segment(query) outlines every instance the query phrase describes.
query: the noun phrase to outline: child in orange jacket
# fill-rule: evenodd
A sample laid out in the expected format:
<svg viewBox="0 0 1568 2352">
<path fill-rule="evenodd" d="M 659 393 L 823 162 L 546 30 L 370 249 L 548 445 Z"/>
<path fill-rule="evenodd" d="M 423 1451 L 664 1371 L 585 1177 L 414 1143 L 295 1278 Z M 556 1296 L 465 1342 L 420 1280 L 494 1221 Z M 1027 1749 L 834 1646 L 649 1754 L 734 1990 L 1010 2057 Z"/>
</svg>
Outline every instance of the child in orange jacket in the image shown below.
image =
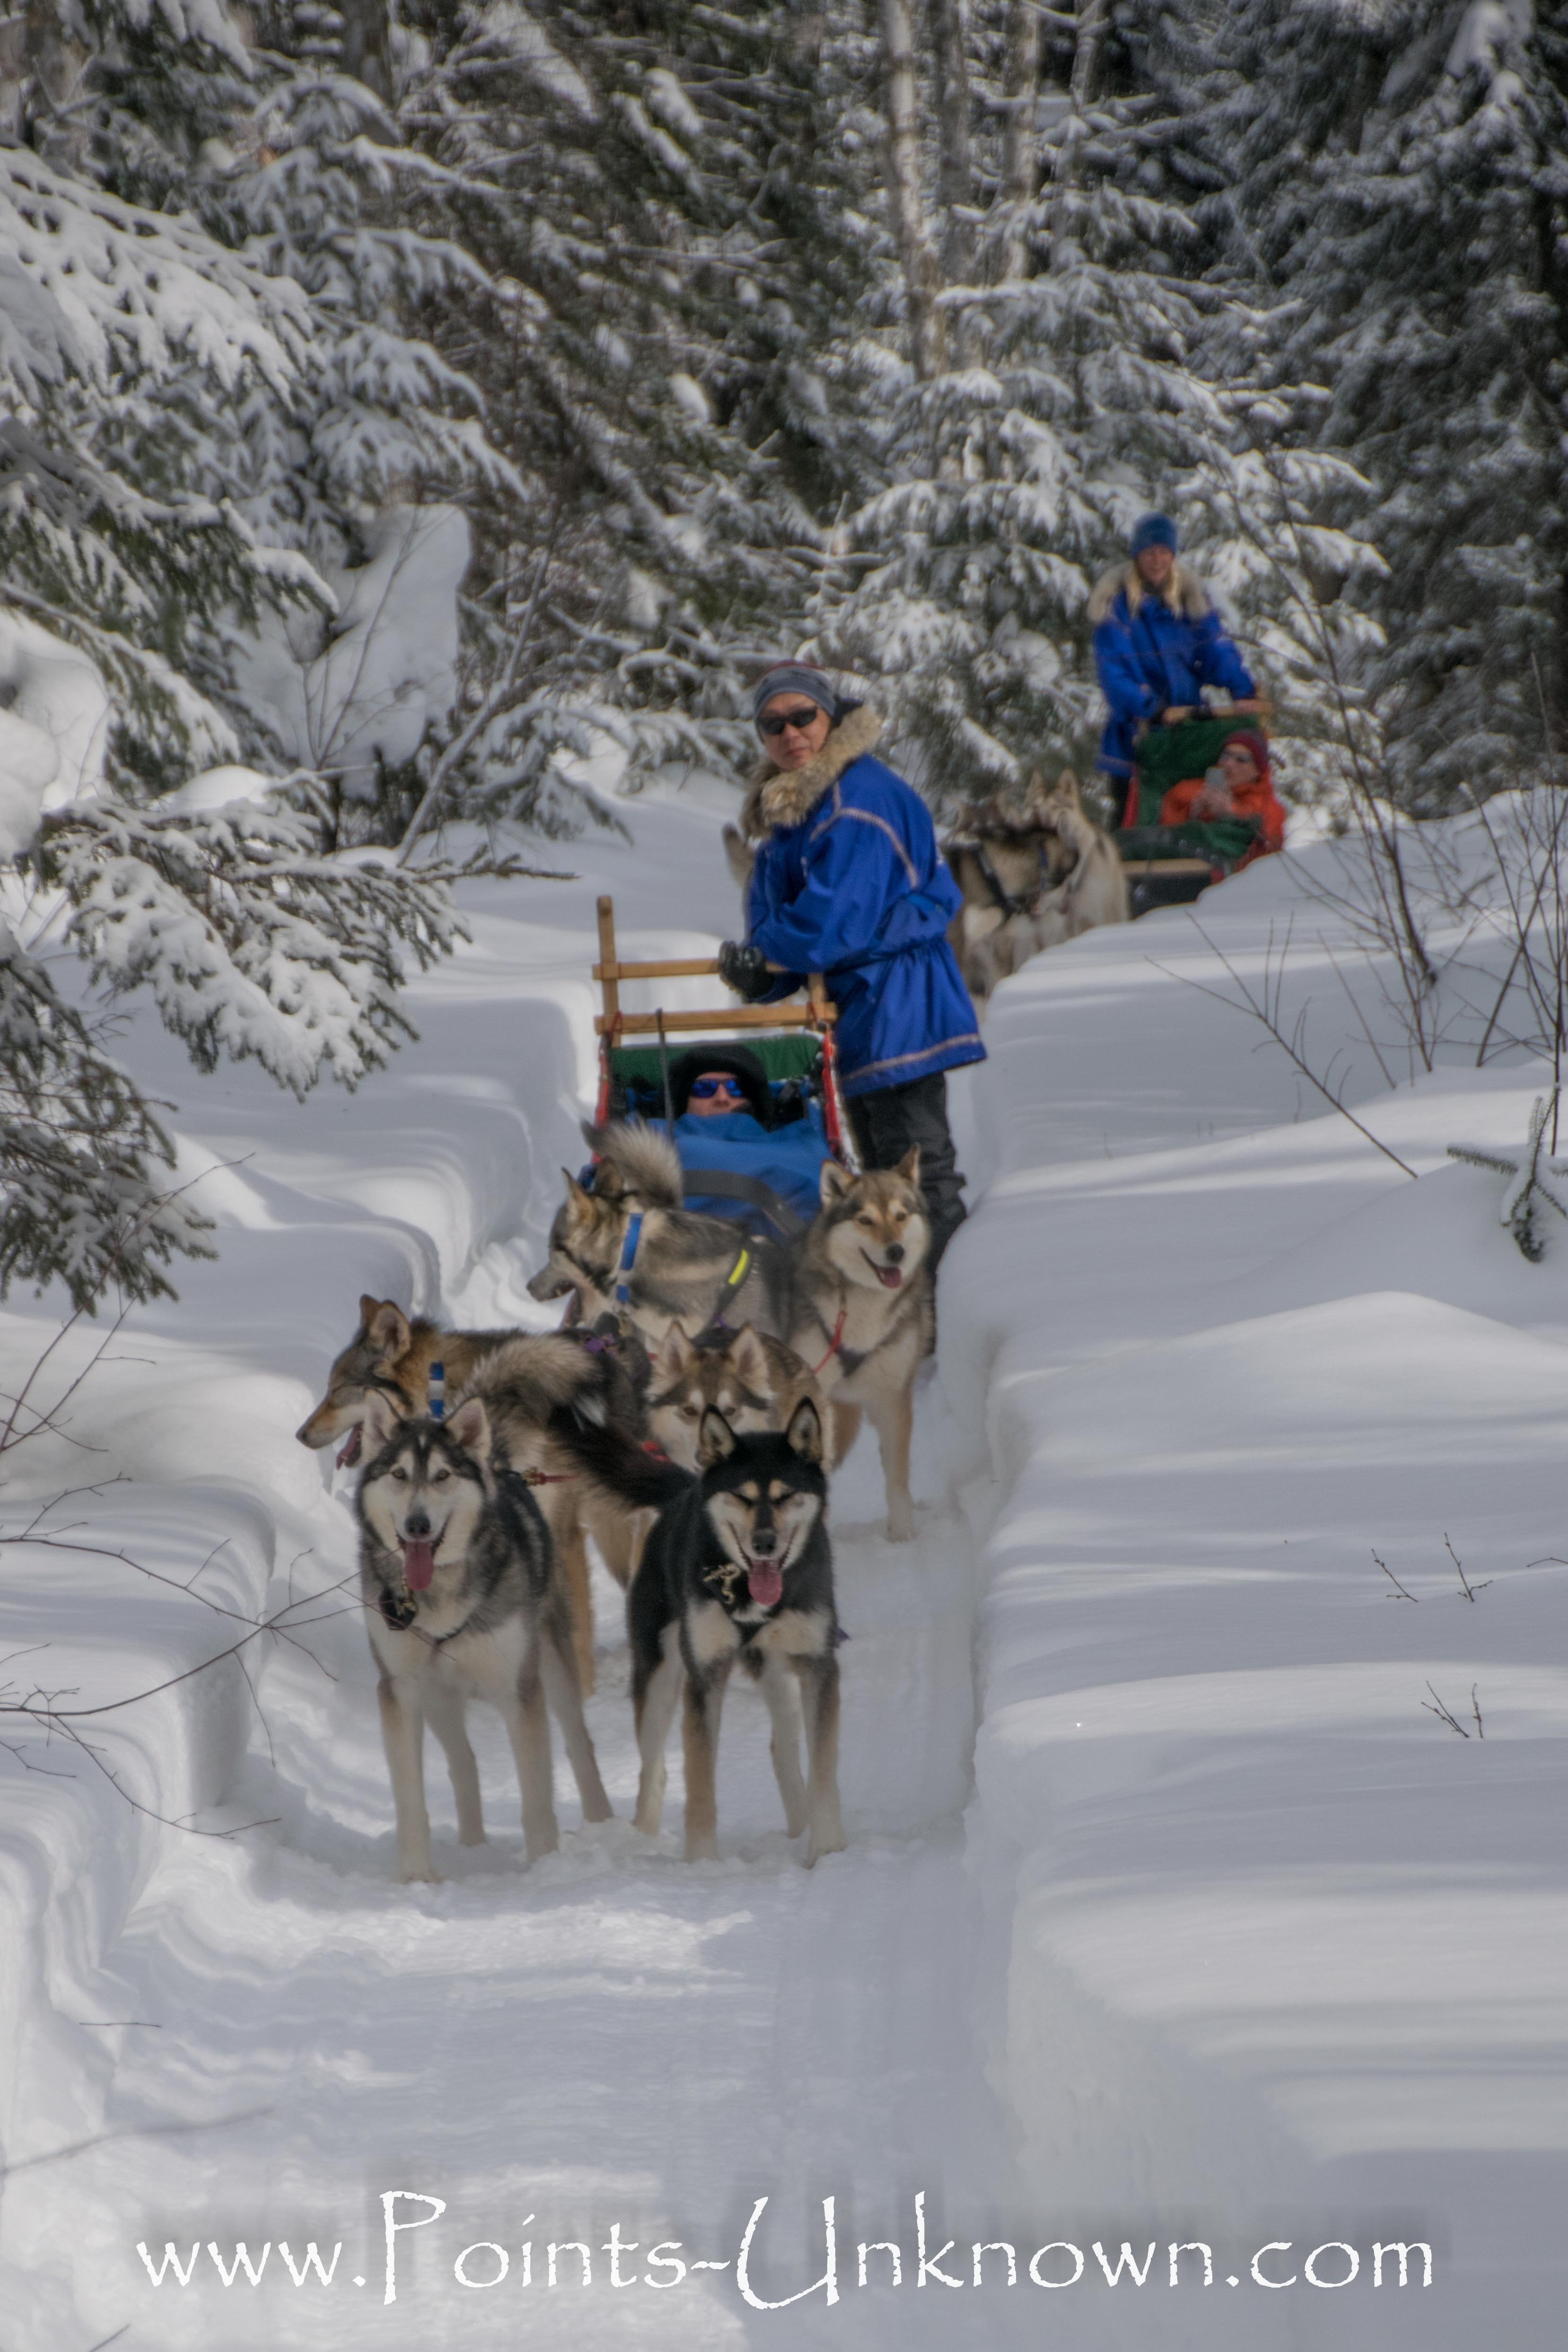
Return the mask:
<svg viewBox="0 0 1568 2352">
<path fill-rule="evenodd" d="M 1161 806 L 1160 823 L 1166 827 L 1232 817 L 1254 821 L 1260 828 L 1259 840 L 1241 863 L 1283 848 L 1286 814 L 1274 791 L 1267 738 L 1257 729 L 1244 729 L 1228 735 L 1218 757 L 1224 782 L 1211 784 L 1205 777 L 1180 782 L 1166 793 Z"/>
</svg>

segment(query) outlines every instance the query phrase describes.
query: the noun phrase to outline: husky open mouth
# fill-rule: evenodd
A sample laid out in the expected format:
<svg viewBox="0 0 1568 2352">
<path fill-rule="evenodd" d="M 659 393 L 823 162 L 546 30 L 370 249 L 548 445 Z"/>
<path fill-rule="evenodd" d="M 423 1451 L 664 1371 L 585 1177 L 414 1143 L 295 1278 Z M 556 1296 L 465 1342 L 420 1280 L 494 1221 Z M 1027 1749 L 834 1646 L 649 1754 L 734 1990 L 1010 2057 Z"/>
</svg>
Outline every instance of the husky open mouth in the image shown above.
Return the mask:
<svg viewBox="0 0 1568 2352">
<path fill-rule="evenodd" d="M 896 1289 L 901 1286 L 904 1279 L 904 1271 L 901 1266 L 881 1264 L 870 1258 L 868 1253 L 862 1251 L 862 1255 L 882 1285 L 889 1289 Z"/>
<path fill-rule="evenodd" d="M 352 1426 L 335 1458 L 336 1466 L 342 1468 L 353 1466 L 359 1461 L 362 1450 L 362 1431 L 357 1423 Z"/>
<path fill-rule="evenodd" d="M 428 1590 L 433 1580 L 436 1545 L 433 1540 L 406 1538 L 404 1542 L 404 1578 L 408 1590 L 416 1591 Z"/>
<path fill-rule="evenodd" d="M 775 1560 L 748 1562 L 748 1586 L 750 1600 L 758 1606 L 768 1609 L 775 1607 L 782 1598 L 784 1586 L 783 1568 Z"/>
</svg>

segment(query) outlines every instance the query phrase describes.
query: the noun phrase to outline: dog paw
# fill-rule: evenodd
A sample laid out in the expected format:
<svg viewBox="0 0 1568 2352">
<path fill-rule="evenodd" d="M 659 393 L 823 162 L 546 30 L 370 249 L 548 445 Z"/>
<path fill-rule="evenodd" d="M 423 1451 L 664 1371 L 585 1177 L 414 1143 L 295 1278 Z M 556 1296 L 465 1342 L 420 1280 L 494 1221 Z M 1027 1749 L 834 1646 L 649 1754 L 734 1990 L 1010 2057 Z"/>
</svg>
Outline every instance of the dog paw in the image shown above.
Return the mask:
<svg viewBox="0 0 1568 2352">
<path fill-rule="evenodd" d="M 893 1542 L 906 1542 L 913 1540 L 916 1532 L 912 1505 L 902 1503 L 890 1507 L 887 1527 L 888 1539 Z"/>
<path fill-rule="evenodd" d="M 439 1876 L 433 1867 L 428 1865 L 423 1868 L 409 1867 L 399 1870 L 399 1883 L 405 1885 L 437 1885 L 441 1883 Z"/>
<path fill-rule="evenodd" d="M 841 1830 L 819 1838 L 814 1834 L 808 1838 L 805 1853 L 805 1866 L 811 1869 L 823 1855 L 846 1850 L 846 1840 Z"/>
<path fill-rule="evenodd" d="M 716 1837 L 706 1838 L 688 1839 L 685 1851 L 685 1857 L 688 1862 L 716 1860 L 720 1857 Z"/>
</svg>

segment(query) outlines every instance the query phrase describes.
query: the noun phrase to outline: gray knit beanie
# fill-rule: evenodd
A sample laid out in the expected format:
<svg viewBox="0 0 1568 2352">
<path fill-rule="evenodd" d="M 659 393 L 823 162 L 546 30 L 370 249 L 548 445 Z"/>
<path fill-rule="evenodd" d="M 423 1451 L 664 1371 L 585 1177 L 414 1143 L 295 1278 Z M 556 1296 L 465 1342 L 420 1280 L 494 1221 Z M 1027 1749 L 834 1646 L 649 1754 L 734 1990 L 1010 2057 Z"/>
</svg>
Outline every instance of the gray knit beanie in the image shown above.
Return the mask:
<svg viewBox="0 0 1568 2352">
<path fill-rule="evenodd" d="M 817 705 L 835 723 L 841 715 L 841 698 L 824 670 L 804 662 L 782 661 L 766 669 L 752 686 L 751 697 L 752 723 L 756 725 L 767 702 L 779 694 L 794 692 Z"/>
</svg>

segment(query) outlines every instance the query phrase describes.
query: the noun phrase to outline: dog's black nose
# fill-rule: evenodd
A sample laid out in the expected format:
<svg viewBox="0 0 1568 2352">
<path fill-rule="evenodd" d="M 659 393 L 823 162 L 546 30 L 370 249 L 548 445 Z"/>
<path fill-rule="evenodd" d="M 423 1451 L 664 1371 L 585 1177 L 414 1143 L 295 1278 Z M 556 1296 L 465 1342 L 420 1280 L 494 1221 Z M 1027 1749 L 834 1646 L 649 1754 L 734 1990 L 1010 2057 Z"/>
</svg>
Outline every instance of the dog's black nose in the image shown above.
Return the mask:
<svg viewBox="0 0 1568 2352">
<path fill-rule="evenodd" d="M 900 1264 L 905 1255 L 904 1244 L 898 1243 L 887 1245 L 885 1253 L 885 1261 L 891 1265 Z"/>
<path fill-rule="evenodd" d="M 416 1539 L 426 1538 L 430 1534 L 431 1525 L 427 1514 L 421 1510 L 409 1514 L 405 1521 L 405 1535 Z"/>
<path fill-rule="evenodd" d="M 755 1529 L 752 1534 L 752 1549 L 754 1556 L 760 1560 L 772 1557 L 777 1549 L 777 1536 L 774 1530 Z"/>
</svg>

